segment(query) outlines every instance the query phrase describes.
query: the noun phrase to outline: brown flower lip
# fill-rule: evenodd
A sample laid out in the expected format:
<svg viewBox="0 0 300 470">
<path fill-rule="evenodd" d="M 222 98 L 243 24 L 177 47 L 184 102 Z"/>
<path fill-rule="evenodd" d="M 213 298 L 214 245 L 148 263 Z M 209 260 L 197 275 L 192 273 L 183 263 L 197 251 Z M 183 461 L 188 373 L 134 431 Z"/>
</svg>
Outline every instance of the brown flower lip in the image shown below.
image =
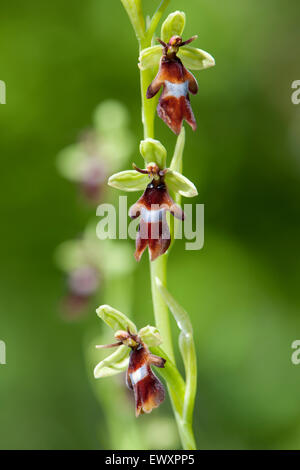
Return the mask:
<svg viewBox="0 0 300 470">
<path fill-rule="evenodd" d="M 198 85 L 194 76 L 185 68 L 177 55 L 179 48 L 191 42 L 198 37 L 195 36 L 184 42 L 180 36 L 172 36 L 168 44 L 159 39 L 157 40 L 163 45 L 163 54 L 161 59 L 158 73 L 147 89 L 146 97 L 150 99 L 154 97 L 163 86 L 163 90 L 157 108 L 158 115 L 169 127 L 177 136 L 180 133 L 183 121 L 185 119 L 195 132 L 197 125 L 190 103 L 189 92 L 196 95 L 198 91 Z"/>
<path fill-rule="evenodd" d="M 135 166 L 136 170 L 142 173 L 147 173 L 152 180 L 148 185 L 140 199 L 129 209 L 129 216 L 134 219 L 140 216 L 140 221 L 136 241 L 135 257 L 138 262 L 148 245 L 151 261 L 164 254 L 170 246 L 171 238 L 166 216 L 167 211 L 180 220 L 184 220 L 184 214 L 180 206 L 175 203 L 170 196 L 166 185 L 164 181 L 164 176 L 167 170 L 160 170 L 156 165 L 148 166 L 146 170 L 141 170 Z"/>
<path fill-rule="evenodd" d="M 134 391 L 135 403 L 135 411 L 136 417 L 144 413 L 150 413 L 153 409 L 158 407 L 165 400 L 165 390 L 163 385 L 157 377 L 152 371 L 151 366 L 153 365 L 160 368 L 164 368 L 166 360 L 158 356 L 152 354 L 146 345 L 137 334 L 132 334 L 129 330 L 125 331 L 121 330 L 116 332 L 115 337 L 118 341 L 117 343 L 97 347 L 99 348 L 106 348 L 115 347 L 123 344 L 131 348 L 129 360 L 129 364 L 126 375 L 126 384 L 130 390 Z"/>
<path fill-rule="evenodd" d="M 135 342 L 136 346 L 131 346 L 132 350 L 130 354 L 129 365 L 126 376 L 126 383 L 129 389 L 133 390 L 135 399 L 136 417 L 144 413 L 150 413 L 153 409 L 158 407 L 165 400 L 165 393 L 164 386 L 153 372 L 152 373 L 151 365 L 162 368 L 164 367 L 166 361 L 161 357 L 151 354 L 148 348 L 137 335 L 133 335 L 127 332 L 128 336 Z"/>
</svg>

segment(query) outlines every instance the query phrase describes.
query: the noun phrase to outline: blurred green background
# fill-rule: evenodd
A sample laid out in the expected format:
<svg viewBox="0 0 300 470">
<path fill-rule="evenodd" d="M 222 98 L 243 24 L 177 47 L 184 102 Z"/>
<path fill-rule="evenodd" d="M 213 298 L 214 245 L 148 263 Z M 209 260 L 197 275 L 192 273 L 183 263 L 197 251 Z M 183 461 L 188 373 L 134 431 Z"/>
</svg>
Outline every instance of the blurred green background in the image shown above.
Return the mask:
<svg viewBox="0 0 300 470">
<path fill-rule="evenodd" d="M 200 251 L 185 251 L 183 243 L 177 243 L 169 261 L 169 289 L 189 312 L 195 329 L 199 374 L 195 416 L 195 431 L 199 449 L 300 448 L 300 367 L 291 363 L 291 342 L 300 338 L 299 295 L 300 269 L 299 249 L 300 231 L 299 191 L 300 173 L 300 107 L 291 103 L 291 83 L 300 77 L 299 0 L 269 0 L 190 0 L 186 2 L 172 0 L 167 13 L 181 8 L 187 15 L 185 39 L 196 33 L 200 36 L 195 46 L 209 51 L 217 59 L 215 68 L 195 74 L 199 83 L 199 94 L 192 99 L 199 130 L 195 134 L 188 128 L 183 172 L 193 180 L 199 191 L 198 203 L 205 203 L 205 247 Z M 139 164 L 138 145 L 142 136 L 136 40 L 120 1 L 86 0 L 40 2 L 20 1 L 1 3 L 0 28 L 1 59 L 0 78 L 7 84 L 7 105 L 0 105 L 1 200 L 0 338 L 7 344 L 7 365 L 0 365 L 0 449 L 93 449 L 116 447 L 108 431 L 109 406 L 118 407 L 118 389 L 104 383 L 93 389 L 92 369 L 95 363 L 86 358 L 86 349 L 92 338 L 105 329 L 95 314 L 96 300 L 83 320 L 72 323 L 63 321 L 58 306 L 65 287 L 63 277 L 55 265 L 53 254 L 57 245 L 81 232 L 93 213 L 77 196 L 76 188 L 57 173 L 56 154 L 64 147 L 75 142 L 82 128 L 89 127 L 96 104 L 107 98 L 119 99 L 128 107 L 136 143 L 132 158 Z M 127 428 L 122 408 L 115 410 L 115 420 L 122 414 L 122 425 L 117 426 L 121 441 L 132 425 L 145 433 L 148 448 L 180 446 L 171 419 L 170 406 L 167 402 L 148 417 L 128 418 Z M 139 326 L 153 321 L 147 260 L 145 256 L 134 276 L 133 314 Z M 156 135 L 172 153 L 176 138 L 161 121 L 156 119 Z M 130 397 L 122 406 L 133 416 L 133 403 Z M 149 14 L 159 2 L 146 0 L 145 9 Z M 115 296 L 114 307 L 121 308 L 123 300 Z M 129 445 L 135 449 L 138 445 L 131 440 Z"/>
</svg>

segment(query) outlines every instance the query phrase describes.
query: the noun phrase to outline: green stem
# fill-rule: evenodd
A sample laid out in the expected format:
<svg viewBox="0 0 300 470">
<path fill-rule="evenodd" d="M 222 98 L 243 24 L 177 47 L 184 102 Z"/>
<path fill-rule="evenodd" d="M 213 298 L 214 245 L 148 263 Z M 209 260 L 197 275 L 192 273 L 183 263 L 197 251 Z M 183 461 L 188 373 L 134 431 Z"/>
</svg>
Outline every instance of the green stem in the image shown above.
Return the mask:
<svg viewBox="0 0 300 470">
<path fill-rule="evenodd" d="M 158 258 L 152 262 L 149 259 L 150 266 L 151 286 L 152 292 L 153 306 L 156 325 L 163 339 L 163 349 L 175 364 L 175 359 L 173 350 L 171 332 L 170 327 L 168 307 L 163 298 L 157 287 L 156 278 L 160 279 L 163 285 L 166 286 L 167 276 L 167 255 L 163 255 Z"/>
<path fill-rule="evenodd" d="M 167 255 L 163 255 L 153 262 L 150 261 L 150 271 L 153 305 L 155 321 L 163 339 L 163 351 L 159 348 L 152 349 L 162 356 L 168 356 L 165 368 L 160 370 L 161 375 L 164 377 L 168 385 L 168 389 L 182 444 L 185 449 L 192 450 L 196 449 L 195 441 L 192 428 L 192 417 L 195 387 L 195 381 L 190 374 L 187 374 L 187 384 L 185 384 L 176 366 L 173 348 L 169 317 L 168 307 L 161 294 L 157 286 L 156 279 L 157 277 L 165 287 L 167 282 Z M 134 4 L 125 0 L 121 0 L 127 10 L 139 41 L 139 47 L 140 51 L 151 46 L 153 36 L 163 13 L 169 4 L 171 0 L 162 0 L 157 10 L 153 16 L 147 31 L 144 30 L 144 24 L 141 18 L 142 8 L 139 0 L 139 8 L 136 15 L 130 7 Z M 157 100 L 153 99 L 149 100 L 146 97 L 147 88 L 153 79 L 153 71 L 149 70 L 141 70 L 140 75 L 142 110 L 142 119 L 144 131 L 144 138 L 154 138 L 154 125 L 156 104 Z M 193 365 L 195 357 L 191 350 L 191 360 L 189 365 Z"/>
<path fill-rule="evenodd" d="M 170 2 L 170 0 L 162 0 L 157 10 L 153 16 L 148 30 L 146 33 L 147 38 L 149 38 L 151 44 L 152 38 L 153 36 L 160 20 L 162 16 L 162 15 L 168 6 Z"/>
<path fill-rule="evenodd" d="M 154 138 L 154 128 L 155 106 L 156 102 L 152 100 L 148 100 L 146 97 L 147 88 L 151 82 L 153 78 L 151 70 L 145 70 L 141 71 L 140 78 L 141 87 L 142 111 L 142 120 L 144 131 L 144 138 Z M 144 49 L 140 46 L 140 50 Z"/>
</svg>

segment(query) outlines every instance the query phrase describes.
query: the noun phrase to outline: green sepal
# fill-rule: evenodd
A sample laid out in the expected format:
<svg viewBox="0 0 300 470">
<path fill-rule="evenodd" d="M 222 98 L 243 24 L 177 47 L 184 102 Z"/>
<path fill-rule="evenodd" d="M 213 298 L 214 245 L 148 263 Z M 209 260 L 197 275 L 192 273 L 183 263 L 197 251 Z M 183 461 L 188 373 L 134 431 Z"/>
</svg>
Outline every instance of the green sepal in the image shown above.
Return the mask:
<svg viewBox="0 0 300 470">
<path fill-rule="evenodd" d="M 107 357 L 97 364 L 94 370 L 94 377 L 97 378 L 109 377 L 115 375 L 124 371 L 128 368 L 130 350 L 127 346 L 121 345 L 111 355 Z"/>
<path fill-rule="evenodd" d="M 140 329 L 138 334 L 142 340 L 142 341 L 146 343 L 148 347 L 156 347 L 163 343 L 159 332 L 159 331 L 156 327 L 148 325 L 147 326 Z"/>
<path fill-rule="evenodd" d="M 171 37 L 175 35 L 182 36 L 183 31 L 185 26 L 185 19 L 186 21 L 185 13 L 180 11 L 175 11 L 168 16 L 162 25 L 161 30 L 161 38 L 164 42 L 168 43 Z"/>
<path fill-rule="evenodd" d="M 108 185 L 117 189 L 130 192 L 144 190 L 149 182 L 149 177 L 134 170 L 127 170 L 115 174 L 111 176 L 108 180 Z"/>
<path fill-rule="evenodd" d="M 203 50 L 197 48 L 186 46 L 184 46 L 179 49 L 178 55 L 181 60 L 186 68 L 193 70 L 203 70 L 214 66 L 215 62 L 214 58 L 207 52 Z"/>
<path fill-rule="evenodd" d="M 164 169 L 166 164 L 167 151 L 160 141 L 151 138 L 147 138 L 146 140 L 141 141 L 140 146 L 140 152 L 144 159 L 146 165 L 150 163 L 156 163 L 160 169 Z"/>
<path fill-rule="evenodd" d="M 121 312 L 115 309 L 108 305 L 101 305 L 96 311 L 98 316 L 115 332 L 119 330 L 123 330 L 125 331 L 129 330 L 131 333 L 136 334 L 137 330 L 136 325 L 125 315 Z"/>
<path fill-rule="evenodd" d="M 169 169 L 165 176 L 165 181 L 168 187 L 173 191 L 185 197 L 194 197 L 198 195 L 198 192 L 194 184 L 187 178 L 180 173 L 176 171 Z"/>
<path fill-rule="evenodd" d="M 142 70 L 143 71 L 147 69 L 157 69 L 159 65 L 160 58 L 162 57 L 162 47 L 158 45 L 156 46 L 149 47 L 145 49 L 144 49 L 140 52 L 138 65 L 141 71 Z"/>
</svg>

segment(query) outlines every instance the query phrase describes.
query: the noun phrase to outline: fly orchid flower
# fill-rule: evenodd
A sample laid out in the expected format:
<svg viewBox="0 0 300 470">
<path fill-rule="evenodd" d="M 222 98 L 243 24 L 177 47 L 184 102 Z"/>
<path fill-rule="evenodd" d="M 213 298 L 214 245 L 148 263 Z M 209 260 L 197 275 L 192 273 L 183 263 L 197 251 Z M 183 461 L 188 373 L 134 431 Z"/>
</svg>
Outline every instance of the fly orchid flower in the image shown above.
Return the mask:
<svg viewBox="0 0 300 470">
<path fill-rule="evenodd" d="M 198 85 L 195 78 L 183 65 L 181 60 L 177 55 L 179 48 L 197 39 L 194 37 L 184 42 L 180 36 L 172 36 L 167 44 L 159 38 L 158 41 L 163 45 L 163 54 L 161 59 L 158 73 L 155 78 L 149 86 L 147 90 L 146 96 L 149 100 L 154 97 L 163 86 L 163 90 L 158 103 L 157 111 L 159 116 L 177 136 L 180 132 L 184 118 L 195 132 L 197 125 L 190 103 L 189 92 L 196 95 L 198 91 Z"/>
<path fill-rule="evenodd" d="M 152 139 L 147 139 L 141 142 L 140 149 L 141 153 L 145 160 L 146 168 L 140 169 L 134 165 L 135 170 L 124 171 L 111 176 L 107 182 L 110 186 L 127 191 L 133 191 L 144 190 L 143 194 L 133 206 L 129 209 L 129 216 L 134 219 L 140 216 L 140 220 L 136 242 L 135 258 L 138 262 L 147 246 L 149 247 L 151 262 L 159 256 L 165 253 L 170 246 L 171 238 L 166 216 L 168 211 L 178 219 L 184 220 L 184 214 L 180 206 L 174 202 L 169 193 L 169 190 L 187 197 L 192 197 L 197 195 L 197 191 L 193 183 L 186 178 L 181 174 L 175 171 L 165 167 L 166 159 L 166 150 L 159 141 Z"/>
<path fill-rule="evenodd" d="M 98 105 L 94 113 L 93 122 L 93 127 L 80 135 L 77 142 L 65 148 L 59 152 L 57 163 L 59 170 L 64 177 L 76 183 L 80 189 L 85 199 L 92 204 L 98 204 L 103 197 L 103 193 L 104 183 L 109 173 L 119 167 L 121 162 L 127 160 L 133 148 L 133 137 L 128 127 L 128 114 L 127 110 L 121 103 L 111 100 L 107 100 Z"/>
<path fill-rule="evenodd" d="M 87 308 L 91 300 L 97 293 L 101 291 L 103 284 L 109 280 L 129 275 L 135 269 L 136 265 L 132 257 L 132 252 L 131 245 L 124 242 L 120 243 L 102 239 L 101 244 L 95 235 L 96 226 L 94 219 L 87 226 L 84 232 L 76 239 L 66 241 L 57 247 L 55 257 L 57 266 L 63 271 L 66 281 L 66 293 L 61 302 L 61 312 L 64 318 L 68 320 L 73 320 L 78 319 L 89 311 Z"/>
<path fill-rule="evenodd" d="M 126 384 L 130 390 L 134 391 L 135 403 L 135 411 L 136 417 L 144 413 L 150 413 L 153 409 L 158 407 L 164 400 L 165 394 L 164 386 L 152 371 L 151 366 L 155 366 L 160 368 L 164 368 L 166 360 L 151 353 L 149 347 L 156 347 L 162 343 L 157 328 L 149 326 L 142 328 L 138 333 L 135 325 L 122 313 L 107 305 L 103 305 L 97 309 L 97 313 L 109 326 L 115 330 L 115 338 L 117 342 L 112 344 L 96 346 L 99 349 L 117 347 L 117 351 L 107 358 L 102 361 L 95 367 L 94 374 L 96 378 L 110 376 L 122 371 L 127 370 L 126 375 Z M 116 329 L 119 327 L 123 328 L 120 330 Z"/>
<path fill-rule="evenodd" d="M 142 50 L 140 55 L 139 66 L 142 70 L 159 67 L 158 73 L 147 89 L 146 97 L 149 99 L 153 98 L 159 91 L 163 87 L 157 108 L 158 115 L 169 127 L 174 133 L 178 135 L 181 129 L 183 120 L 186 120 L 194 131 L 197 127 L 195 118 L 190 104 L 189 93 L 197 94 L 198 90 L 198 85 L 194 76 L 188 71 L 186 67 L 197 70 L 205 69 L 213 66 L 215 62 L 212 56 L 205 51 L 187 46 L 198 37 L 194 36 L 186 41 L 182 41 L 182 34 L 185 23 L 185 14 L 182 12 L 173 12 L 166 20 L 162 26 L 160 44 L 164 47 L 155 46 Z"/>
<path fill-rule="evenodd" d="M 140 216 L 140 220 L 136 244 L 135 258 L 138 262 L 147 246 L 149 247 L 151 262 L 159 256 L 165 253 L 169 247 L 171 242 L 170 233 L 166 217 L 167 210 L 173 215 L 180 220 L 184 220 L 184 214 L 182 210 L 172 199 L 169 194 L 165 181 L 165 175 L 168 169 L 160 170 L 156 164 L 148 164 L 145 171 L 135 167 L 135 171 L 149 176 L 150 182 L 147 186 L 143 194 L 135 204 L 129 209 L 129 217 L 136 218 Z"/>
</svg>

